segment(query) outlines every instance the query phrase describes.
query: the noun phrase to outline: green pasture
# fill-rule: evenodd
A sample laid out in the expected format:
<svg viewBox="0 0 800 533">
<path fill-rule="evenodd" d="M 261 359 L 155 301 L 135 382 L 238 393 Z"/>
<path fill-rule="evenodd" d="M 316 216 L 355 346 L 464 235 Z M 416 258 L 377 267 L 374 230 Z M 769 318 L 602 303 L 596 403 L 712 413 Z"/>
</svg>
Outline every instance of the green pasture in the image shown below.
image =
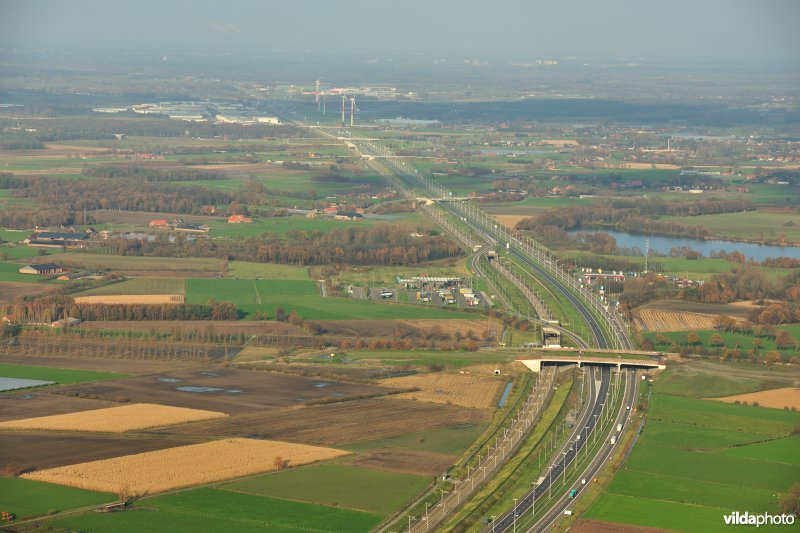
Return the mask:
<svg viewBox="0 0 800 533">
<path fill-rule="evenodd" d="M 757 513 L 778 513 L 778 499 L 800 476 L 800 439 L 792 435 L 800 422 L 800 413 L 682 397 L 664 393 L 688 393 L 679 389 L 682 382 L 688 385 L 690 395 L 700 395 L 698 374 L 688 372 L 668 373 L 663 380 L 657 379 L 643 431 L 630 456 L 605 493 L 592 506 L 586 514 L 587 518 L 686 531 L 716 531 L 725 528 L 722 516 L 733 511 Z M 708 396 L 748 391 L 761 386 L 756 379 L 739 379 L 728 373 L 722 380 L 706 378 L 709 386 Z"/>
<path fill-rule="evenodd" d="M 186 302 L 192 304 L 205 304 L 212 298 L 218 301 L 232 301 L 247 318 L 253 318 L 257 311 L 266 312 L 272 319 L 276 306 L 282 306 L 288 314 L 292 309 L 305 319 L 329 320 L 338 319 L 385 319 L 418 318 L 426 319 L 471 318 L 475 315 L 419 306 L 405 305 L 331 297 L 325 298 L 320 295 L 317 282 L 309 280 L 247 280 L 225 279 L 189 279 L 186 283 Z"/>
<path fill-rule="evenodd" d="M 664 474 L 658 474 L 626 469 L 616 475 L 608 488 L 609 492 L 615 494 L 659 500 L 666 494 L 680 494 L 680 499 L 677 503 L 723 508 L 742 509 L 768 509 L 776 503 L 772 490 L 750 487 L 744 492 L 739 485 L 696 480 Z"/>
<path fill-rule="evenodd" d="M 53 511 L 63 511 L 76 508 L 111 502 L 117 499 L 114 495 L 84 490 L 20 478 L 0 477 L 0 510 L 16 514 L 18 519 L 43 515 Z"/>
<path fill-rule="evenodd" d="M 787 241 L 791 243 L 800 244 L 800 214 L 795 210 L 789 213 L 778 213 L 758 211 L 753 211 L 742 213 L 728 213 L 680 217 L 664 217 L 659 220 L 677 223 L 686 226 L 698 227 L 702 226 L 710 230 L 714 236 L 726 239 L 742 239 L 774 241 L 784 235 Z M 787 250 L 786 256 L 792 255 L 791 250 Z M 799 252 L 795 248 L 794 256 Z"/>
<path fill-rule="evenodd" d="M 689 331 L 666 332 L 657 333 L 653 332 L 644 332 L 643 336 L 650 339 L 654 345 L 655 349 L 666 349 L 669 345 L 657 344 L 656 335 L 663 335 L 670 343 L 674 342 L 680 346 L 702 346 L 708 348 L 720 348 L 739 349 L 744 353 L 752 348 L 753 342 L 757 337 L 740 333 L 711 330 L 695 330 L 699 340 L 697 345 L 689 345 L 687 339 Z M 768 351 L 777 350 L 774 338 L 765 336 L 758 338 L 762 345 L 759 349 L 762 358 Z M 785 330 L 797 340 L 800 341 L 800 324 L 774 326 L 776 331 Z M 714 347 L 710 343 L 710 337 L 715 334 L 720 336 L 725 344 Z M 794 349 L 784 350 L 781 353 L 787 356 L 797 355 L 800 351 L 800 346 L 796 346 Z"/>
<path fill-rule="evenodd" d="M 19 242 L 25 239 L 31 235 L 34 231 L 21 231 L 4 229 L 0 229 L 0 241 L 12 242 Z M 0 198 L 2 198 L 2 193 L 6 192 L 8 191 L 0 190 Z"/>
<path fill-rule="evenodd" d="M 47 277 L 33 274 L 24 274 L 19 272 L 19 269 L 23 267 L 25 264 L 0 261 L 0 281 L 14 282 L 33 283 L 40 282 Z"/>
<path fill-rule="evenodd" d="M 210 229 L 209 234 L 215 237 L 231 238 L 242 237 L 253 237 L 268 233 L 284 238 L 289 231 L 315 231 L 326 233 L 338 229 L 343 229 L 351 227 L 368 227 L 383 221 L 363 220 L 352 221 L 348 220 L 337 220 L 327 217 L 308 218 L 304 215 L 293 215 L 285 217 L 256 218 L 252 224 L 230 224 L 223 220 L 213 222 L 209 224 Z"/>
<path fill-rule="evenodd" d="M 336 280 L 344 284 L 366 285 L 373 286 L 396 286 L 396 277 L 407 278 L 423 276 L 442 277 L 462 277 L 469 281 L 470 273 L 465 262 L 458 262 L 452 266 L 442 262 L 437 264 L 414 267 L 400 266 L 383 267 L 375 266 L 351 267 L 338 273 Z"/>
<path fill-rule="evenodd" d="M 638 525 L 662 529 L 698 533 L 730 531 L 730 527 L 724 526 L 723 515 L 731 512 L 732 508 L 721 508 L 677 503 L 667 500 L 630 496 L 613 493 L 605 493 L 589 509 L 584 517 L 590 519 Z"/>
<path fill-rule="evenodd" d="M 224 264 L 223 259 L 209 258 L 148 257 L 124 256 L 78 252 L 69 252 L 59 255 L 59 263 L 69 267 L 95 269 L 108 269 L 114 271 L 172 271 L 181 272 L 216 273 L 221 272 Z"/>
<path fill-rule="evenodd" d="M 184 294 L 185 287 L 185 283 L 184 279 L 178 278 L 135 278 L 91 289 L 76 294 L 73 296 L 104 295 L 151 295 L 174 294 Z"/>
<path fill-rule="evenodd" d="M 25 245 L 13 244 L 0 245 L 0 259 L 6 260 L 29 259 L 27 258 L 41 257 L 43 254 L 48 256 L 62 253 L 62 249 L 47 249 L 31 247 Z"/>
<path fill-rule="evenodd" d="M 752 392 L 761 390 L 761 383 L 758 379 L 740 377 L 726 376 L 701 372 L 696 372 L 678 367 L 669 367 L 659 375 L 659 390 L 664 394 L 701 398 L 721 397 Z"/>
<path fill-rule="evenodd" d="M 258 263 L 239 261 L 230 261 L 228 264 L 228 278 L 239 278 L 246 279 L 263 278 L 273 280 L 304 280 L 309 279 L 308 269 L 304 267 L 266 263 Z"/>
<path fill-rule="evenodd" d="M 752 444 L 745 447 L 730 448 L 721 453 L 727 455 L 736 457 L 781 463 L 789 465 L 796 470 L 800 463 L 800 436 L 792 436 L 770 441 Z"/>
<path fill-rule="evenodd" d="M 384 516 L 396 511 L 430 484 L 430 479 L 421 476 L 391 472 L 338 464 L 321 464 L 303 468 L 292 469 L 247 479 L 218 487 L 224 490 L 349 509 L 364 511 Z"/>
<path fill-rule="evenodd" d="M 78 531 L 90 531 L 94 533 L 137 533 L 142 531 L 171 533 L 177 531 L 191 531 L 197 533 L 217 533 L 221 531 L 234 531 L 242 533 L 253 533 L 267 531 L 282 533 L 305 531 L 320 531 L 337 532 L 368 531 L 380 522 L 381 517 L 370 513 L 277 499 L 210 488 L 200 488 L 139 501 L 134 511 L 118 513 L 91 513 L 59 519 L 53 522 L 54 527 Z"/>
<path fill-rule="evenodd" d="M 11 364 L 0 363 L 0 376 L 9 378 L 51 381 L 61 384 L 68 384 L 89 382 L 113 379 L 124 377 L 127 374 L 81 370 L 65 369 L 61 368 Z"/>
</svg>

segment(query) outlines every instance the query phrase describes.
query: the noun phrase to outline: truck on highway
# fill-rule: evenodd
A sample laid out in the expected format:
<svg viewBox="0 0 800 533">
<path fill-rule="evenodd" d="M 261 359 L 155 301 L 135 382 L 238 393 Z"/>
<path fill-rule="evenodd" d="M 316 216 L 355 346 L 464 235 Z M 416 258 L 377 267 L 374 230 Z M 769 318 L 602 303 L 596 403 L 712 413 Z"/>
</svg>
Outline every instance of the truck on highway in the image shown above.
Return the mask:
<svg viewBox="0 0 800 533">
<path fill-rule="evenodd" d="M 610 440 L 610 444 L 613 445 L 616 443 L 616 436 L 611 436 Z"/>
<path fill-rule="evenodd" d="M 622 428 L 622 423 L 618 423 L 617 426 L 617 432 L 621 432 Z"/>
</svg>

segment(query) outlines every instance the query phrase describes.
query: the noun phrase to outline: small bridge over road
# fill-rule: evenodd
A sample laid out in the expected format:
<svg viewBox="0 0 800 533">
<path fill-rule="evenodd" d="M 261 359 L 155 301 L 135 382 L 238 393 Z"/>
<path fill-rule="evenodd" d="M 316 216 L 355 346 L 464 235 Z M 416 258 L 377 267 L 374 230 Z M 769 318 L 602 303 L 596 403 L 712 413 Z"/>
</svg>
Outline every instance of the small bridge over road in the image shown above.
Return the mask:
<svg viewBox="0 0 800 533">
<path fill-rule="evenodd" d="M 542 354 L 544 355 L 526 356 L 519 357 L 515 359 L 534 372 L 540 372 L 542 367 L 542 363 L 553 365 L 565 365 L 576 364 L 581 368 L 584 364 L 615 366 L 619 369 L 623 367 L 630 368 L 630 367 L 662 370 L 666 368 L 665 360 L 659 357 L 651 358 L 647 357 L 637 358 L 633 358 L 628 354 L 624 357 L 606 357 L 593 355 L 589 356 L 578 355 L 574 355 Z"/>
</svg>

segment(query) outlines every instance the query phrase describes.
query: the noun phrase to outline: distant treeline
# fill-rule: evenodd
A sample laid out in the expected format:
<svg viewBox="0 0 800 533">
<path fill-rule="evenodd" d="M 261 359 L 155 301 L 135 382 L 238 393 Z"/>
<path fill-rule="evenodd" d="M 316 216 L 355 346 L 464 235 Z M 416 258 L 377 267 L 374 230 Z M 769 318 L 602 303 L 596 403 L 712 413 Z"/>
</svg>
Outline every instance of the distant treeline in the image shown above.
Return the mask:
<svg viewBox="0 0 800 533">
<path fill-rule="evenodd" d="M 41 149 L 45 148 L 44 143 L 37 139 L 25 137 L 11 136 L 6 136 L 0 135 L 0 150 L 28 150 Z"/>
<path fill-rule="evenodd" d="M 75 303 L 73 298 L 61 295 L 41 297 L 28 302 L 20 298 L 13 304 L 0 307 L 3 313 L 12 316 L 15 322 L 23 324 L 49 323 L 67 317 L 76 318 L 87 321 L 188 320 L 236 320 L 239 313 L 232 302 L 217 302 L 212 300 L 206 305 L 182 304 L 161 305 L 147 304 L 89 304 Z"/>
<path fill-rule="evenodd" d="M 108 166 L 96 166 L 88 167 L 83 170 L 83 176 L 116 179 L 124 178 L 134 182 L 145 182 L 149 183 L 166 182 L 223 180 L 228 178 L 224 173 L 182 168 L 175 168 L 163 169 L 134 165 L 112 165 Z"/>
<path fill-rule="evenodd" d="M 768 279 L 764 273 L 753 265 L 740 265 L 730 271 L 712 275 L 703 285 L 680 288 L 670 279 L 653 273 L 643 276 L 626 279 L 620 299 L 622 310 L 627 311 L 651 301 L 675 298 L 706 303 L 722 304 L 744 300 L 783 300 L 774 309 L 771 304 L 765 308 L 754 311 L 750 318 L 754 323 L 769 324 L 786 323 L 800 321 L 800 314 L 797 313 L 800 302 L 800 271 L 796 271 L 775 280 Z"/>
<path fill-rule="evenodd" d="M 554 243 L 565 240 L 567 231 L 580 229 L 601 228 L 640 233 L 646 233 L 685 237 L 705 238 L 710 235 L 710 231 L 701 226 L 685 226 L 676 222 L 658 220 L 652 217 L 663 216 L 689 216 L 746 211 L 754 208 L 748 199 L 710 199 L 691 202 L 677 202 L 639 199 L 611 200 L 595 206 L 574 206 L 569 209 L 551 208 L 541 215 L 520 220 L 515 227 L 519 230 L 533 231 L 544 236 L 547 242 Z"/>
<path fill-rule="evenodd" d="M 69 225 L 82 221 L 82 210 L 107 209 L 153 212 L 169 212 L 189 214 L 202 214 L 204 206 L 226 205 L 236 200 L 239 196 L 208 188 L 176 185 L 165 183 L 141 182 L 139 177 L 123 178 L 101 178 L 66 180 L 41 176 L 22 178 L 0 177 L 0 188 L 11 189 L 10 197 L 31 199 L 41 207 L 35 209 L 16 206 L 12 209 L 0 210 L 0 226 L 18 229 L 26 229 L 36 226 Z M 193 171 L 188 171 L 184 177 L 193 177 Z"/>
<path fill-rule="evenodd" d="M 196 257 L 217 257 L 236 260 L 299 265 L 328 265 L 337 264 L 360 265 L 411 265 L 444 259 L 460 257 L 464 254 L 457 244 L 441 236 L 411 237 L 412 228 L 382 225 L 373 227 L 347 228 L 324 233 L 317 231 L 290 231 L 283 237 L 267 234 L 261 236 L 231 241 L 204 239 L 168 243 L 163 240 L 145 241 L 117 238 L 109 239 L 103 243 L 111 253 L 118 255 L 187 256 Z"/>
</svg>

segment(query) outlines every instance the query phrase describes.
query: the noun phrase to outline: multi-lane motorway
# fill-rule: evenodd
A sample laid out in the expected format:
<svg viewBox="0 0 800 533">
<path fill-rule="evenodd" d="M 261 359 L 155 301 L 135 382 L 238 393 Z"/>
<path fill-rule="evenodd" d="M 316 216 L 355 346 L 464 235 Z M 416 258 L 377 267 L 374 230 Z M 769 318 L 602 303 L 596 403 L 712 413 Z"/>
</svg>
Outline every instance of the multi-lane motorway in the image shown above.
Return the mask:
<svg viewBox="0 0 800 533">
<path fill-rule="evenodd" d="M 505 246 L 509 254 L 532 270 L 534 275 L 563 295 L 576 310 L 588 327 L 598 348 L 615 348 L 631 349 L 633 344 L 625 328 L 614 315 L 603 310 L 586 290 L 580 295 L 575 293 L 575 281 L 570 279 L 573 283 L 567 283 L 569 277 L 552 265 L 553 258 L 546 258 L 549 268 L 544 267 L 542 254 L 528 243 L 511 234 L 501 225 L 495 223 L 481 211 L 466 203 L 455 201 L 445 201 L 438 204 L 446 211 L 467 225 L 478 235 L 485 239 L 488 244 Z M 422 178 L 416 173 L 408 171 L 395 161 L 387 157 L 376 147 L 370 143 L 360 143 L 356 145 L 360 153 L 378 160 L 385 166 L 390 169 L 409 185 L 431 196 L 441 195 L 442 191 L 432 183 Z"/>
<path fill-rule="evenodd" d="M 517 501 L 516 505 L 489 524 L 487 531 L 499 532 L 519 529 L 523 531 L 544 531 L 554 524 L 591 483 L 597 473 L 607 460 L 616 445 L 611 443 L 611 436 L 620 436 L 616 428 L 627 427 L 638 386 L 635 370 L 621 370 L 615 379 L 625 379 L 625 391 L 617 413 L 612 417 L 605 411 L 610 408 L 612 399 L 609 393 L 614 378 L 608 366 L 593 371 L 600 373 L 600 385 L 589 390 L 588 401 L 573 432 L 559 451 L 555 453 L 553 461 L 546 469 L 547 473 L 535 487 Z M 589 450 L 598 441 L 603 443 L 589 462 L 585 460 Z M 532 518 L 538 505 L 547 509 L 544 515 Z M 574 481 L 568 485 L 564 483 L 568 476 Z M 549 498 L 555 490 L 555 501 Z M 594 379 L 589 378 L 589 385 L 593 386 Z"/>
</svg>

